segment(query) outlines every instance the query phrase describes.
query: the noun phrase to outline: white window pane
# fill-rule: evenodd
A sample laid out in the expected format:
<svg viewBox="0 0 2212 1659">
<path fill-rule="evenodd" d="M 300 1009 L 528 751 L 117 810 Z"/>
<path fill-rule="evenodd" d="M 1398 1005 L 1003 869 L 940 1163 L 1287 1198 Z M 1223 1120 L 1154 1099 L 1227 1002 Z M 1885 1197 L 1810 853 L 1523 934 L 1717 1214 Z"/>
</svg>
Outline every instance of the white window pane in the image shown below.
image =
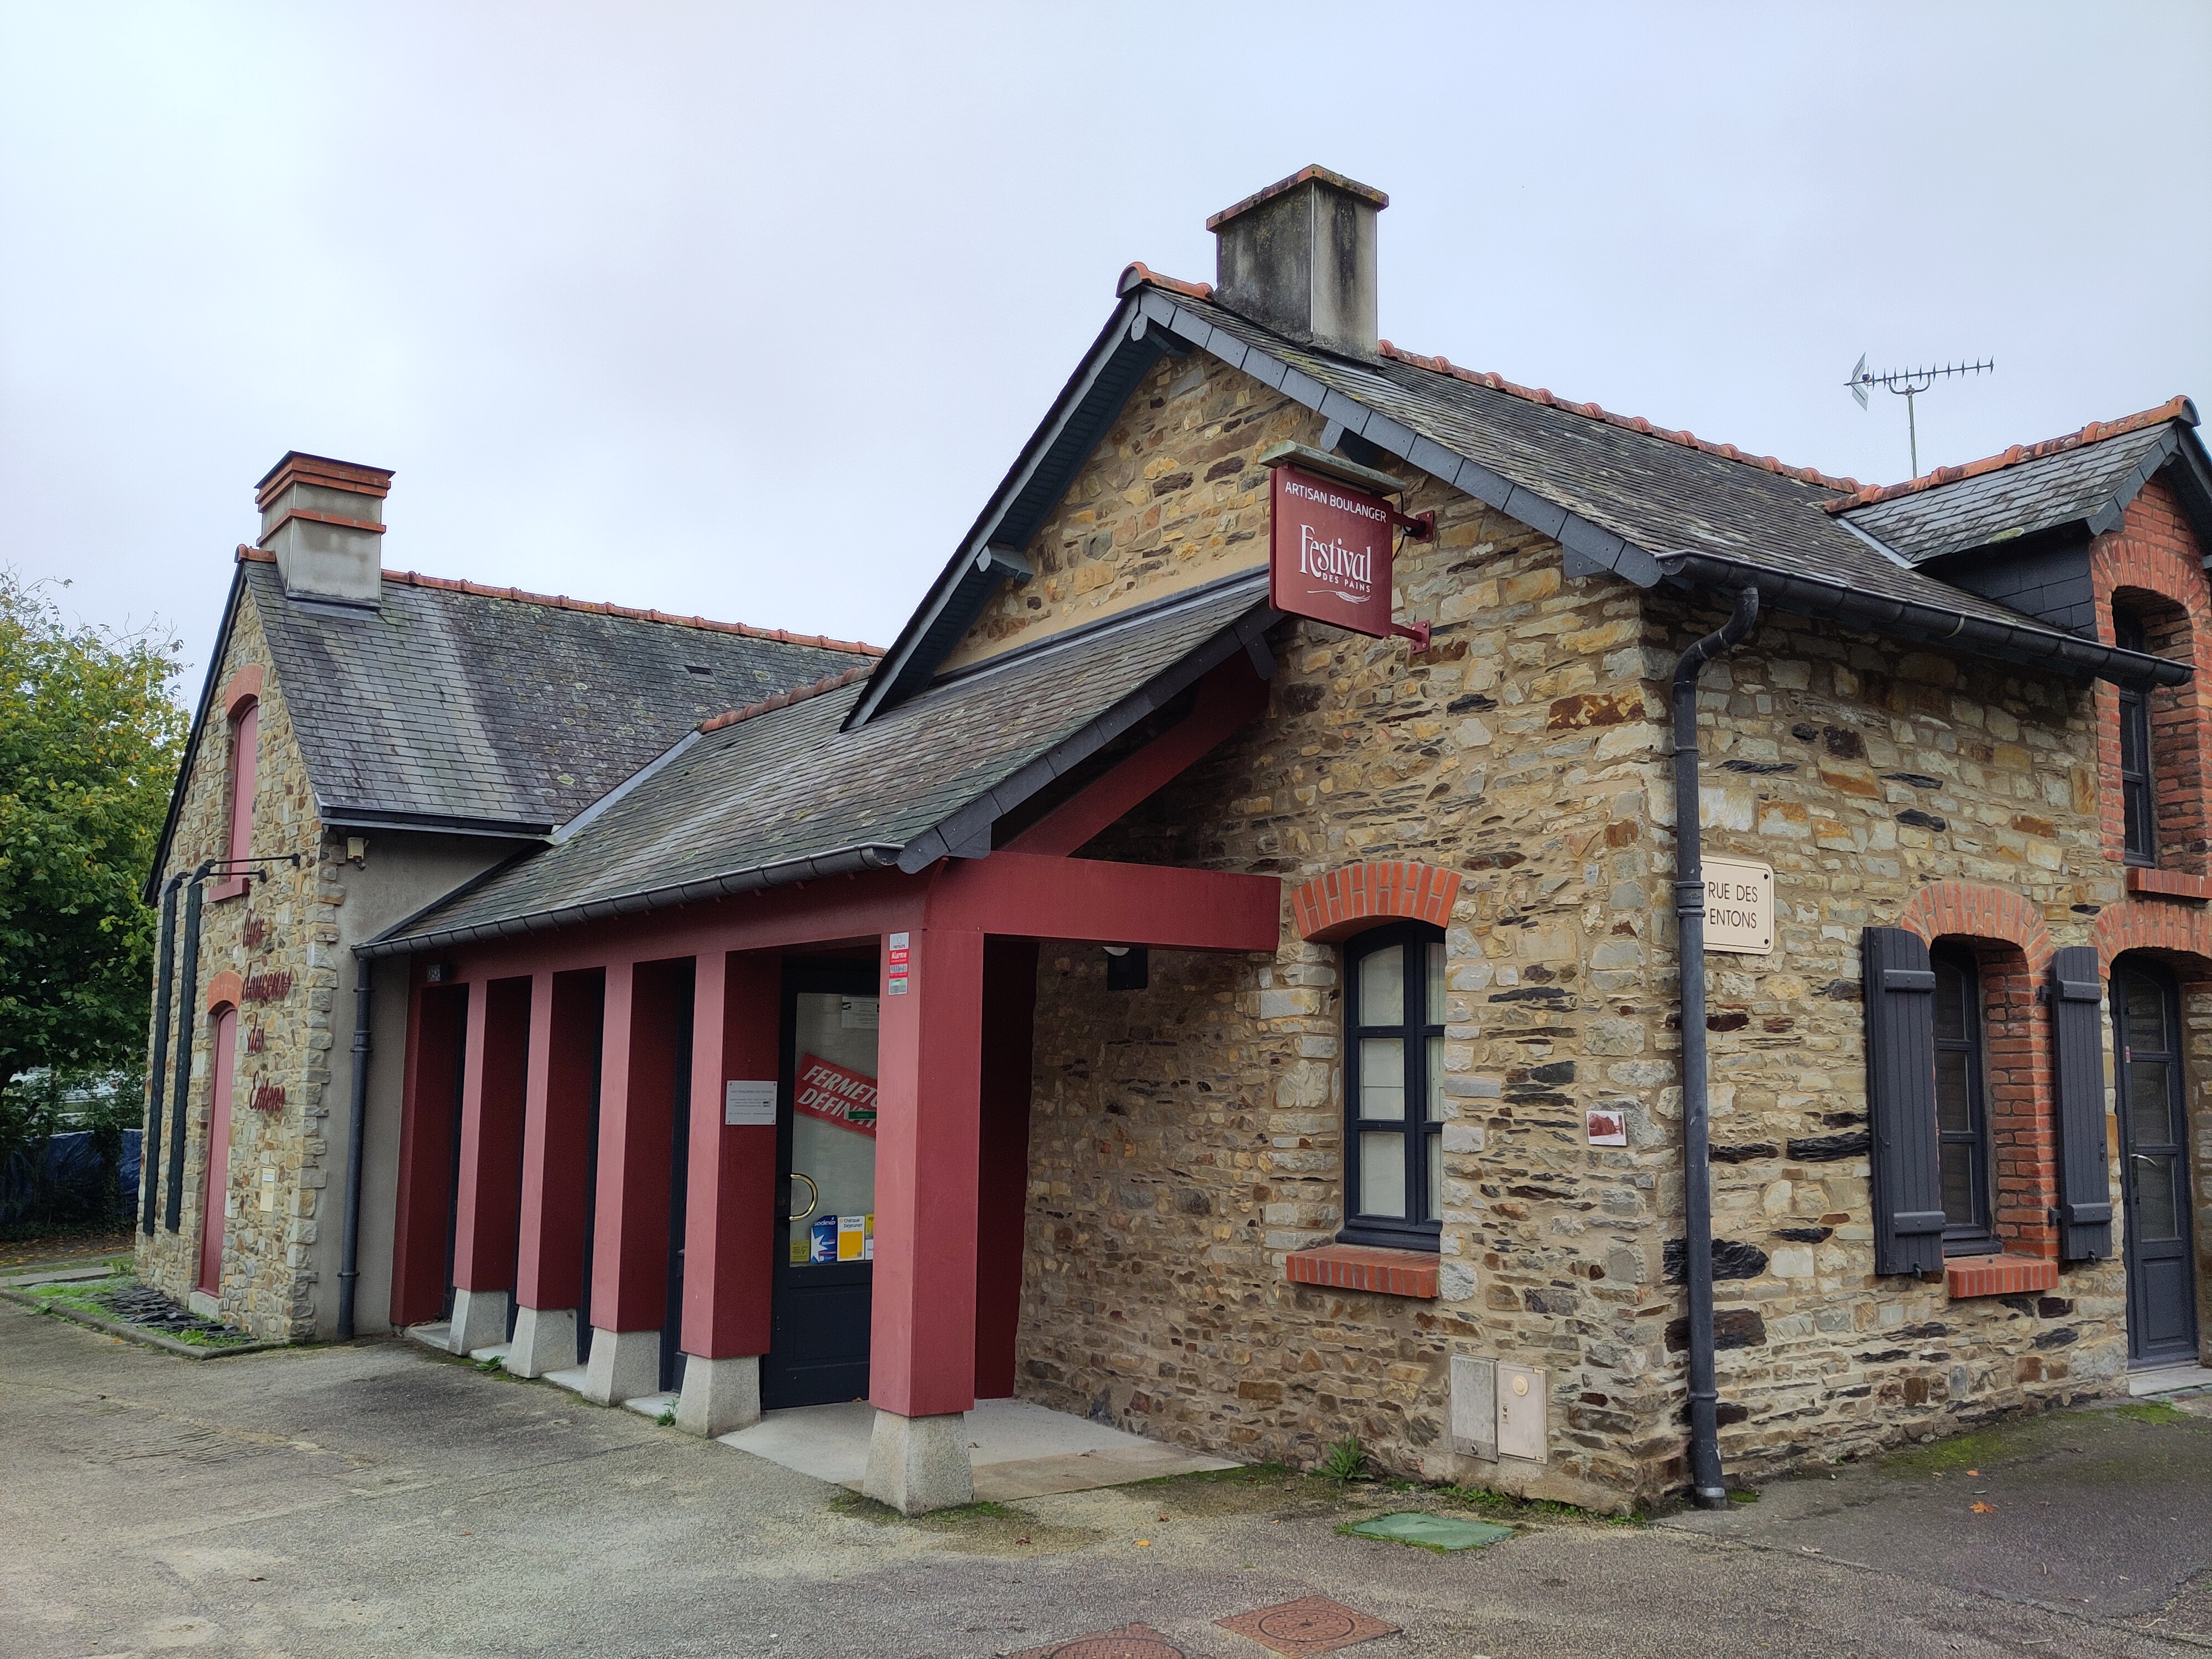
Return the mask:
<svg viewBox="0 0 2212 1659">
<path fill-rule="evenodd" d="M 1442 1037 L 1433 1036 L 1425 1039 L 1426 1076 L 1426 1117 L 1431 1122 L 1442 1121 L 1443 1118 L 1443 1045 Z"/>
<path fill-rule="evenodd" d="M 1423 1012 L 1424 1023 L 1430 1024 L 1442 1024 L 1444 1020 L 1445 993 L 1445 946 L 1442 941 L 1431 941 L 1426 946 L 1426 999 Z"/>
<path fill-rule="evenodd" d="M 1405 1045 L 1402 1039 L 1366 1038 L 1360 1043 L 1360 1116 L 1370 1119 L 1402 1120 L 1406 1116 Z"/>
<path fill-rule="evenodd" d="M 1360 1212 L 1371 1216 L 1401 1218 L 1406 1216 L 1406 1192 L 1403 1135 L 1395 1133 L 1363 1132 L 1360 1138 L 1361 1183 Z"/>
<path fill-rule="evenodd" d="M 1428 1206 L 1425 1219 L 1436 1220 L 1440 1218 L 1442 1211 L 1441 1179 L 1442 1154 L 1440 1136 L 1430 1135 L 1426 1140 L 1427 1166 Z"/>
<path fill-rule="evenodd" d="M 1404 951 L 1399 947 L 1375 951 L 1360 960 L 1358 1024 L 1367 1026 L 1401 1024 L 1404 1020 Z"/>
</svg>

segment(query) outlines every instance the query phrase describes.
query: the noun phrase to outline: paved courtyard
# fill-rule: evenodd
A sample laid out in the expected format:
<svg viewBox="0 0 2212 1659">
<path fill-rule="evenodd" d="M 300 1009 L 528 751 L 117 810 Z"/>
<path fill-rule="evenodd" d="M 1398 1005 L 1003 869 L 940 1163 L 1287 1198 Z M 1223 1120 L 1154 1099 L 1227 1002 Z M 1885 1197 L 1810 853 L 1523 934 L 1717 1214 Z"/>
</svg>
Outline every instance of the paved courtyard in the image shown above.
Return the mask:
<svg viewBox="0 0 2212 1659">
<path fill-rule="evenodd" d="M 0 1303 L 0 1652 L 21 1659 L 198 1649 L 218 1655 L 858 1655 L 890 1659 L 1018 1653 L 1140 1623 L 1164 1638 L 1089 1646 L 1089 1654 L 1262 1659 L 1267 1649 L 1215 1621 L 1320 1594 L 1401 1631 L 1343 1651 L 1373 1659 L 1662 1656 L 2156 1655 L 2212 1648 L 2212 1422 L 2164 1404 L 2074 1413 L 1919 1449 L 1899 1462 L 1769 1486 L 1757 1504 L 1644 1527 L 1530 1515 L 1513 1539 L 1455 1556 L 1339 1534 L 1346 1519 L 1436 1500 L 1273 1474 L 1228 1474 L 1054 1496 L 909 1522 L 885 1516 L 836 1486 L 538 1383 L 516 1382 L 396 1340 L 186 1361 Z"/>
</svg>

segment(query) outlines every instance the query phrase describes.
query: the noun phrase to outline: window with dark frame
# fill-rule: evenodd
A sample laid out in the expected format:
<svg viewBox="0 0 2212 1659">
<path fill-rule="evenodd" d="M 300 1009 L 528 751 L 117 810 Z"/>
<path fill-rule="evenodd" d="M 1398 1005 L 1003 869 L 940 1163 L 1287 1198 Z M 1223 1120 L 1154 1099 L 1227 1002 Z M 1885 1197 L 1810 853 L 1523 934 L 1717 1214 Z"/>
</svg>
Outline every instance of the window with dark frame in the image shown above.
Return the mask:
<svg viewBox="0 0 2212 1659">
<path fill-rule="evenodd" d="M 2129 865 L 2153 867 L 2158 863 L 2154 816 L 2154 792 L 2148 694 L 2142 686 L 2122 686 L 2118 689 L 2120 781 L 2124 823 L 2124 860 Z M 2127 650 L 2146 651 L 2144 627 L 2138 619 L 2117 612 L 2113 617 L 2116 644 Z"/>
<path fill-rule="evenodd" d="M 1929 953 L 1935 981 L 1933 1015 L 1939 1176 L 1945 1218 L 1945 1254 L 1978 1254 L 1994 1248 L 1990 1225 L 1990 1145 L 1982 1031 L 1981 988 L 1978 964 L 1972 953 L 1958 946 L 1938 946 Z"/>
<path fill-rule="evenodd" d="M 1445 946 L 1443 931 L 1425 924 L 1407 922 L 1360 935 L 1345 947 L 1346 1224 L 1339 1236 L 1344 1243 L 1432 1251 L 1437 1248 L 1441 1212 L 1441 1149 Z"/>
</svg>

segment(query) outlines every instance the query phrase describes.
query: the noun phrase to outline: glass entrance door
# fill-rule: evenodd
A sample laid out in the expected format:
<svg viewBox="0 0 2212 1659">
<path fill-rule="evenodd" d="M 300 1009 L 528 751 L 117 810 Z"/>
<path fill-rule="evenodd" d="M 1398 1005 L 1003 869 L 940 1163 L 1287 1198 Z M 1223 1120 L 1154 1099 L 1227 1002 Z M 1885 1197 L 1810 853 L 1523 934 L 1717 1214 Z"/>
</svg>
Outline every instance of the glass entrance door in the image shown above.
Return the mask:
<svg viewBox="0 0 2212 1659">
<path fill-rule="evenodd" d="M 2162 973 L 2127 961 L 2115 966 L 2111 980 L 2118 1060 L 2118 1103 L 2123 1156 L 2129 1349 L 2131 1364 L 2192 1360 L 2197 1355 L 2196 1288 L 2191 1241 L 2191 1199 L 2178 994 L 2173 983 Z"/>
<path fill-rule="evenodd" d="M 770 1408 L 862 1399 L 867 1395 L 874 1226 L 878 1004 L 874 964 L 788 964 L 786 969 L 779 1104 L 779 1192 L 783 1195 L 777 1237 L 771 1346 L 762 1370 L 763 1406 Z"/>
</svg>

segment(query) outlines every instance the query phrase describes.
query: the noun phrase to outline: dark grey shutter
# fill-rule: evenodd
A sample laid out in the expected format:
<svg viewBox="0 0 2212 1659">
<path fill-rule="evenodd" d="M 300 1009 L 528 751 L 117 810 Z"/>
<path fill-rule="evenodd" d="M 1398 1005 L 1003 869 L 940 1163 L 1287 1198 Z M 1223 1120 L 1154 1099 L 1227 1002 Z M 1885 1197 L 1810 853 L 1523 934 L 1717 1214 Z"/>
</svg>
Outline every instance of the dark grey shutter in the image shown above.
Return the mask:
<svg viewBox="0 0 2212 1659">
<path fill-rule="evenodd" d="M 1862 945 L 1866 1014 L 1869 1112 L 1870 1120 L 1876 1273 L 1885 1274 L 1941 1271 L 1945 1218 L 1941 1195 L 1935 1087 L 1933 996 L 1935 980 L 1927 945 L 1916 934 L 1902 929 L 1871 927 L 1863 931 Z"/>
<path fill-rule="evenodd" d="M 2061 1257 L 2069 1261 L 2102 1259 L 2110 1255 L 2112 1212 L 2106 1113 L 2100 976 L 2096 951 L 2090 946 L 2058 949 L 2051 961 L 2052 1011 L 2060 1190 L 2058 1213 Z"/>
</svg>

